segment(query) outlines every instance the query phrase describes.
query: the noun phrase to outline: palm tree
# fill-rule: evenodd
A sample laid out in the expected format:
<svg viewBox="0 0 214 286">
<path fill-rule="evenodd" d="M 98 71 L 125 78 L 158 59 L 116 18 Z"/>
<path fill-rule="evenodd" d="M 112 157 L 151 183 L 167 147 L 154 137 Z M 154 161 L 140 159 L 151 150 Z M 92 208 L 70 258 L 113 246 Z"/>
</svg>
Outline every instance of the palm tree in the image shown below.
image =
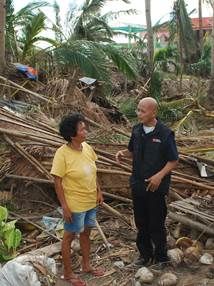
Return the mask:
<svg viewBox="0 0 214 286">
<path fill-rule="evenodd" d="M 147 46 L 147 50 L 150 66 L 150 73 L 152 72 L 153 66 L 154 48 L 153 34 L 153 30 L 151 20 L 151 1 L 149 0 L 145 0 L 145 9 L 146 13 L 147 31 L 147 39 L 148 43 Z"/>
<path fill-rule="evenodd" d="M 115 33 L 108 23 L 111 18 L 116 18 L 122 14 L 135 14 L 136 10 L 132 9 L 116 12 L 111 12 L 104 14 L 106 15 L 101 15 L 101 8 L 106 4 L 107 0 L 85 0 L 82 6 L 78 7 L 76 6 L 72 6 L 69 11 L 67 17 L 67 21 L 66 26 L 69 27 L 68 34 L 67 32 L 69 38 L 81 40 L 82 39 L 99 42 L 111 42 L 112 38 Z M 128 1 L 123 0 L 124 2 L 129 3 Z"/>
<path fill-rule="evenodd" d="M 173 15 L 172 21 L 177 24 L 176 25 L 178 40 L 178 44 L 180 52 L 180 62 L 182 63 L 187 62 L 191 62 L 191 59 L 193 55 L 197 52 L 197 45 L 192 27 L 191 21 L 187 12 L 185 0 L 176 0 L 174 4 Z"/>
<path fill-rule="evenodd" d="M 53 29 L 55 33 L 55 37 L 56 41 L 61 42 L 62 42 L 62 32 L 61 34 L 62 29 L 60 15 L 60 8 L 57 2 L 55 0 L 53 6 L 53 7 L 55 14 L 55 24 L 53 24 Z"/>
<path fill-rule="evenodd" d="M 59 47 L 55 49 L 54 54 L 58 65 L 64 67 L 78 69 L 85 75 L 105 82 L 105 87 L 109 88 L 111 84 L 110 74 L 110 70 L 113 64 L 130 79 L 136 79 L 138 73 L 134 62 L 134 58 L 126 54 L 120 49 L 111 44 L 107 44 L 97 43 L 91 41 L 83 40 L 72 40 L 74 41 L 67 42 Z"/>
<path fill-rule="evenodd" d="M 214 81 L 214 1 L 212 0 L 210 0 L 210 3 L 213 10 L 213 25 L 211 39 L 212 37 L 212 46 L 211 55 L 212 59 L 211 62 L 211 77 Z"/>
<path fill-rule="evenodd" d="M 35 44 L 39 42 L 40 41 L 44 41 L 50 43 L 51 45 L 55 45 L 57 41 L 52 40 L 52 39 L 40 36 L 40 33 L 45 30 L 45 23 L 46 17 L 44 13 L 40 11 L 29 20 L 24 26 L 21 32 L 21 36 L 18 40 L 20 44 L 21 51 L 21 55 L 20 59 L 23 61 L 27 61 L 27 56 L 29 57 L 33 56 L 36 49 L 36 48 Z"/>
<path fill-rule="evenodd" d="M 5 15 L 6 17 L 5 8 L 5 0 L 0 0 L 0 73 L 2 73 L 4 69 L 5 65 Z"/>
<path fill-rule="evenodd" d="M 213 10 L 213 24 L 211 38 L 211 78 L 209 86 L 208 94 L 207 96 L 206 107 L 211 110 L 213 110 L 214 108 L 214 0 L 209 0 L 209 2 Z"/>
<path fill-rule="evenodd" d="M 55 58 L 58 65 L 69 68 L 80 69 L 82 73 L 89 77 L 93 77 L 99 80 L 105 81 L 106 87 L 110 87 L 110 68 L 113 64 L 129 78 L 135 79 L 137 75 L 137 69 L 132 56 L 126 53 L 112 44 L 106 44 L 109 42 L 113 42 L 112 39 L 114 32 L 108 24 L 109 15 L 116 17 L 121 13 L 131 13 L 135 11 L 121 11 L 112 15 L 109 13 L 101 16 L 100 10 L 107 1 L 105 0 L 85 0 L 83 6 L 78 10 L 76 6 L 71 9 L 67 18 L 67 27 L 71 27 L 68 33 L 62 31 L 62 36 L 63 40 L 54 51 Z M 55 29 L 60 30 L 59 26 L 55 25 Z"/>
<path fill-rule="evenodd" d="M 20 55 L 19 38 L 20 36 L 23 40 L 23 35 L 20 35 L 20 30 L 23 31 L 28 28 L 23 28 L 29 25 L 29 23 L 33 21 L 32 18 L 35 17 L 36 13 L 38 14 L 38 9 L 40 8 L 48 5 L 48 3 L 44 1 L 35 1 L 31 2 L 15 13 L 13 5 L 13 0 L 6 0 L 6 45 L 7 55 L 10 56 L 10 60 L 13 61 L 18 61 L 20 58 L 19 53 Z M 36 22 L 35 19 L 34 22 Z"/>
<path fill-rule="evenodd" d="M 202 50 L 203 41 L 203 37 L 202 22 L 202 0 L 198 0 L 198 10 L 199 14 L 198 12 L 199 16 L 199 39 L 200 47 Z"/>
</svg>

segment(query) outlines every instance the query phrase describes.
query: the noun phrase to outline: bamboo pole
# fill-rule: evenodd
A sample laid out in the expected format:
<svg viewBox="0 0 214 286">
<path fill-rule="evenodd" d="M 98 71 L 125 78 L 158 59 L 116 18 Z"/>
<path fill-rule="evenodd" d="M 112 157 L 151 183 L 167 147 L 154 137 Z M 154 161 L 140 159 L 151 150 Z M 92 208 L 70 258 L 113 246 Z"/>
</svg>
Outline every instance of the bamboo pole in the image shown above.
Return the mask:
<svg viewBox="0 0 214 286">
<path fill-rule="evenodd" d="M 206 152 L 209 152 L 214 151 L 214 147 L 212 146 L 208 147 L 204 147 L 194 148 L 179 148 L 180 151 L 187 153 L 191 153 L 204 152 L 202 153 Z"/>
<path fill-rule="evenodd" d="M 107 192 L 102 191 L 102 194 L 107 197 L 114 199 L 119 200 L 126 203 L 132 203 L 132 200 L 118 195 L 112 194 L 111 194 Z"/>
<path fill-rule="evenodd" d="M 16 143 L 13 142 L 8 136 L 4 135 L 5 140 L 23 157 L 34 167 L 43 175 L 45 175 L 47 178 L 52 180 L 52 176 L 49 173 L 34 157 L 30 155 L 22 148 L 20 144 Z"/>
<path fill-rule="evenodd" d="M 20 90 L 21 89 L 16 89 L 16 91 L 12 93 L 11 98 L 13 98 Z M 20 86 L 24 87 L 29 81 L 28 79 Z"/>
<path fill-rule="evenodd" d="M 41 129 L 38 128 L 31 125 L 26 125 L 28 124 L 21 123 L 15 120 L 11 120 L 6 118 L 4 119 L 5 118 L 0 118 L 0 120 L 5 122 L 7 123 L 11 123 L 11 124 L 26 128 L 30 130 L 36 131 L 40 133 L 44 133 L 46 135 L 54 137 L 58 139 L 62 140 L 62 137 L 56 134 L 54 134 L 48 131 Z"/>
<path fill-rule="evenodd" d="M 190 174 L 181 173 L 177 171 L 172 171 L 172 174 L 175 175 L 183 177 L 190 180 L 198 181 L 202 183 L 205 183 L 209 185 L 213 185 L 214 187 L 214 183 L 210 181 L 208 181 L 204 179 L 189 175 Z"/>
<path fill-rule="evenodd" d="M 10 210 L 10 214 L 16 218 L 21 219 L 19 220 L 23 220 L 30 224 L 32 224 L 32 225 L 46 233 L 50 236 L 59 241 L 61 241 L 61 239 L 56 236 L 39 225 L 26 218 L 24 218 L 21 216 L 11 211 Z"/>
<path fill-rule="evenodd" d="M 99 158 L 109 163 L 111 163 L 111 164 L 121 168 L 122 169 L 127 170 L 125 171 L 131 172 L 132 170 L 132 168 L 116 162 L 117 161 L 114 161 L 103 156 L 99 155 L 98 154 L 98 158 Z"/>
<path fill-rule="evenodd" d="M 107 130 L 107 128 L 100 124 L 92 120 L 85 116 L 85 118 L 86 122 L 87 122 L 96 127 Z M 130 137 L 131 134 L 130 133 L 126 133 L 126 132 L 119 129 L 113 126 L 112 125 L 111 130 L 113 130 L 117 132 L 122 135 L 129 137 Z"/>
<path fill-rule="evenodd" d="M 102 150 L 96 147 L 94 147 L 94 151 L 98 154 L 100 154 L 111 158 L 115 159 L 115 154 L 112 154 L 108 152 Z M 126 166 L 129 166 L 132 162 L 133 161 L 127 158 L 123 158 L 123 162 L 124 161 L 128 164 L 130 164 Z M 124 163 L 123 164 L 124 166 Z"/>
<path fill-rule="evenodd" d="M 184 205 L 179 203 L 179 201 L 175 202 L 172 202 L 170 205 L 171 208 L 174 208 L 180 211 L 184 211 L 183 212 L 191 214 L 198 217 L 202 219 L 205 219 L 209 221 L 214 223 L 214 216 L 212 215 L 211 215 L 197 211 L 195 208 L 191 208 L 187 206 L 189 205 Z M 183 202 L 185 203 L 186 202 L 182 200 L 182 202 Z"/>
<path fill-rule="evenodd" d="M 31 181 L 39 183 L 52 184 L 54 183 L 53 180 L 40 179 L 40 178 L 25 176 L 21 176 L 10 174 L 6 174 L 5 177 L 8 178 L 15 179 L 24 180 Z"/>
<path fill-rule="evenodd" d="M 208 164 L 212 166 L 214 166 L 214 160 L 212 160 L 205 158 L 199 156 L 194 154 L 195 155 L 184 154 L 186 153 L 180 153 L 179 156 L 179 158 L 184 159 L 185 159 L 193 161 L 191 160 L 196 159 L 200 161 Z"/>
<path fill-rule="evenodd" d="M 103 203 L 102 205 L 104 209 L 105 209 L 112 214 L 117 217 L 120 218 L 120 219 L 131 227 L 129 220 L 123 215 L 116 210 L 112 207 L 104 202 Z"/>
<path fill-rule="evenodd" d="M 2 76 L 0 76 L 0 80 L 1 79 L 6 82 L 7 82 L 23 91 L 29 94 L 34 96 L 35 97 L 40 99 L 46 102 L 50 102 L 50 100 L 46 98 L 44 98 L 46 97 L 35 92 L 29 90 L 16 83 L 12 82 L 14 81 L 9 80 L 6 78 Z"/>
<path fill-rule="evenodd" d="M 201 188 L 204 189 L 210 190 L 214 192 L 214 187 L 200 183 L 187 179 L 173 175 L 172 176 L 173 181 L 181 182 L 190 184 Z"/>
<path fill-rule="evenodd" d="M 62 142 L 58 142 L 48 139 L 43 139 L 36 136 L 32 134 L 24 132 L 18 132 L 13 130 L 9 130 L 4 128 L 0 128 L 0 133 L 5 133 L 5 134 L 21 138 L 26 139 L 32 140 L 36 140 L 37 142 L 49 144 L 53 146 L 60 147 L 63 143 L 63 139 Z"/>
<path fill-rule="evenodd" d="M 108 250 L 110 250 L 111 245 L 108 241 L 102 229 L 97 220 L 96 221 L 96 226 L 98 230 L 98 231 L 100 234 Z"/>
<path fill-rule="evenodd" d="M 26 120 L 29 124 L 33 124 L 32 125 L 37 127 L 40 126 L 45 128 L 52 132 L 57 133 L 57 135 L 59 134 L 56 128 L 52 127 L 45 123 L 35 120 L 31 118 L 31 122 L 30 122 L 25 119 L 23 119 L 17 116 L 16 115 L 9 112 L 0 107 L 0 114 L 8 118 L 10 118 L 22 123 L 26 124 Z"/>
<path fill-rule="evenodd" d="M 131 174 L 131 172 L 127 172 L 118 170 L 104 169 L 99 168 L 97 169 L 98 173 L 101 173 L 112 174 L 121 175 L 130 176 Z"/>
</svg>

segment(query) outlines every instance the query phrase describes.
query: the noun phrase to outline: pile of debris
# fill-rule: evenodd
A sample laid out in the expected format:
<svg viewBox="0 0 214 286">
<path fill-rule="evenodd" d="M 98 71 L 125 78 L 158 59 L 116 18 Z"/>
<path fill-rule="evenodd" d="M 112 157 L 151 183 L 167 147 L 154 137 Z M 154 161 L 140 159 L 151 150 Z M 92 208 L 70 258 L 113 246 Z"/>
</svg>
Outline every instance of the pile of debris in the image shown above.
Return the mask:
<svg viewBox="0 0 214 286">
<path fill-rule="evenodd" d="M 89 142 L 94 148 L 98 156 L 97 166 L 99 179 L 105 198 L 106 202 L 99 211 L 97 229 L 92 234 L 94 256 L 93 261 L 96 265 L 103 264 L 108 270 L 103 278 L 88 280 L 89 285 L 133 285 L 141 283 L 141 273 L 137 273 L 135 282 L 136 268 L 131 264 L 136 254 L 135 241 L 136 229 L 133 220 L 133 215 L 130 196 L 129 179 L 131 172 L 131 161 L 125 158 L 121 164 L 115 162 L 115 155 L 118 150 L 126 148 L 130 134 L 130 127 L 113 124 L 109 117 L 108 109 L 99 108 L 97 104 L 87 99 L 94 97 L 94 89 L 85 88 L 82 83 L 77 87 L 72 81 L 60 80 L 50 82 L 45 86 L 38 84 L 38 90 L 33 92 L 26 89 L 19 84 L 16 88 L 19 92 L 19 100 L 10 99 L 6 98 L 0 101 L 0 147 L 0 199 L 1 203 L 13 202 L 14 211 L 10 212 L 11 218 L 17 219 L 17 223 L 24 232 L 22 245 L 19 250 L 20 255 L 33 250 L 34 255 L 44 253 L 54 257 L 55 261 L 60 264 L 61 258 L 59 254 L 62 235 L 61 228 L 47 228 L 43 221 L 54 219 L 62 219 L 54 192 L 53 179 L 50 172 L 53 157 L 56 149 L 66 142 L 58 135 L 57 124 L 60 117 L 69 111 L 80 111 L 85 115 L 89 130 Z M 176 273 L 178 264 L 185 263 L 186 268 L 190 267 L 190 263 L 187 259 L 186 252 L 187 248 L 196 246 L 196 242 L 200 240 L 203 244 L 194 263 L 198 264 L 204 253 L 213 254 L 213 248 L 209 249 L 207 241 L 213 236 L 214 210 L 214 185 L 213 181 L 214 169 L 214 161 L 201 155 L 202 153 L 213 149 L 214 143 L 214 134 L 211 130 L 196 137 L 177 137 L 180 156 L 180 162 L 178 167 L 172 174 L 172 182 L 169 197 L 169 210 L 167 222 L 169 249 L 177 249 L 179 263 L 170 267 L 170 273 L 176 275 L 173 279 L 184 284 L 181 273 Z M 163 282 L 166 277 L 160 277 L 160 273 L 151 268 L 153 285 L 175 285 Z M 79 267 L 80 256 L 79 247 L 75 246 L 73 260 L 75 268 Z M 186 248 L 177 242 L 182 236 L 193 238 Z M 31 94 L 35 101 L 40 100 L 45 104 L 39 107 L 31 102 L 31 98 L 23 99 L 26 93 Z M 90 92 L 87 96 L 80 90 L 84 88 Z M 140 272 L 145 274 L 145 269 Z M 15 87 L 14 83 L 10 84 Z"/>
</svg>

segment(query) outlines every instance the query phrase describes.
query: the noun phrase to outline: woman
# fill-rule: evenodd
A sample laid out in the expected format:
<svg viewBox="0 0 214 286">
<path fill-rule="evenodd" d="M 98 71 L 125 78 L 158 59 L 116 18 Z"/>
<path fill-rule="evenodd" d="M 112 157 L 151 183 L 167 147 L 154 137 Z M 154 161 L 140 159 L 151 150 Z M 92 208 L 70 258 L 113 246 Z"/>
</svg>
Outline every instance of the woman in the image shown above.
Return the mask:
<svg viewBox="0 0 214 286">
<path fill-rule="evenodd" d="M 103 200 L 102 194 L 97 183 L 97 171 L 95 162 L 97 157 L 92 147 L 85 142 L 87 133 L 84 117 L 78 113 L 64 116 L 60 124 L 59 130 L 61 135 L 67 142 L 56 151 L 53 162 L 51 173 L 54 177 L 55 185 L 55 189 L 59 200 L 63 210 L 64 224 L 64 234 L 62 244 L 62 258 L 64 266 L 64 274 L 63 279 L 69 282 L 74 286 L 83 286 L 87 284 L 77 276 L 72 270 L 70 261 L 71 253 L 71 241 L 75 238 L 75 234 L 79 234 L 82 253 L 82 268 L 83 272 L 90 273 L 96 276 L 102 276 L 104 272 L 100 269 L 92 268 L 89 261 L 90 247 L 90 241 L 89 237 L 91 228 L 95 227 L 96 223 L 96 208 L 97 204 L 102 204 Z"/>
</svg>

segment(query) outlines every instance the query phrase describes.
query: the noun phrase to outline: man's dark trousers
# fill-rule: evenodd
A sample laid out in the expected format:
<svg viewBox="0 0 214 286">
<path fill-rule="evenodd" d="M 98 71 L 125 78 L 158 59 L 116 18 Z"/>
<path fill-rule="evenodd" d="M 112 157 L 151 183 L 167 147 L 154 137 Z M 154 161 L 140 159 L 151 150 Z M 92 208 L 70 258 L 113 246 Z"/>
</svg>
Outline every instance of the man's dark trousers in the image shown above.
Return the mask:
<svg viewBox="0 0 214 286">
<path fill-rule="evenodd" d="M 139 196 L 133 195 L 133 205 L 135 221 L 136 226 L 138 231 L 136 243 L 139 250 L 140 254 L 146 261 L 150 258 L 155 258 L 155 262 L 165 262 L 168 260 L 167 258 L 166 235 L 165 222 L 167 211 L 165 195 L 157 190 L 154 192 L 146 191 Z"/>
</svg>

